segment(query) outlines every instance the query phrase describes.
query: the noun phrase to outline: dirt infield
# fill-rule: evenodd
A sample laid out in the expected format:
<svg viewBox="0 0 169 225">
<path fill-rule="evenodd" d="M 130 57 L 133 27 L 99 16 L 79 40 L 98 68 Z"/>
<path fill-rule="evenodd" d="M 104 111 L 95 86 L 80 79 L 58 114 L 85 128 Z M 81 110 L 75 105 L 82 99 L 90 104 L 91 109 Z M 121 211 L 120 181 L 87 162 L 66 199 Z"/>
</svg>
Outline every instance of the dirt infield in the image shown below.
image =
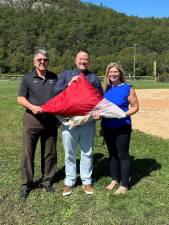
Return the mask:
<svg viewBox="0 0 169 225">
<path fill-rule="evenodd" d="M 148 134 L 155 135 L 161 137 L 165 139 L 169 139 L 169 89 L 137 89 L 136 92 L 139 100 L 140 106 L 140 108 L 139 112 L 132 117 L 133 121 L 133 127 L 134 129 L 138 129 Z"/>
</svg>

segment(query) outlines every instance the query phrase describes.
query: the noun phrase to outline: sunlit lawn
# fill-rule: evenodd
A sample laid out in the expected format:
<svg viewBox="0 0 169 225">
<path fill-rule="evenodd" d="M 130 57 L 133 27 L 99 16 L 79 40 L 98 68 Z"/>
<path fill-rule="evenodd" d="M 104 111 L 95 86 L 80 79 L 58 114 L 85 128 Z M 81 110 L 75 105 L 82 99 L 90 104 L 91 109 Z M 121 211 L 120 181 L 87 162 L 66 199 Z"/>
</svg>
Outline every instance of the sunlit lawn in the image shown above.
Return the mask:
<svg viewBox="0 0 169 225">
<path fill-rule="evenodd" d="M 95 192 L 93 196 L 87 196 L 83 191 L 79 181 L 72 195 L 68 197 L 62 197 L 62 192 L 64 173 L 64 157 L 62 144 L 59 133 L 58 150 L 58 172 L 55 184 L 56 191 L 52 194 L 47 193 L 41 189 L 36 189 L 31 192 L 26 203 L 21 202 L 19 198 L 20 172 L 21 138 L 23 109 L 16 103 L 16 99 L 18 82 L 0 82 L 0 127 L 1 131 L 0 140 L 0 170 L 1 174 L 0 179 L 0 224 L 11 225 L 30 225 L 34 224 L 39 225 L 58 225 L 56 224 L 65 225 L 76 225 L 81 224 L 94 225 L 165 225 L 169 224 L 169 141 L 141 133 L 133 130 L 131 148 L 131 153 L 133 164 L 131 186 L 127 195 L 119 197 L 115 196 L 113 191 L 108 191 L 104 188 L 110 181 L 108 169 L 108 160 L 107 149 L 98 133 L 95 141 L 94 158 L 94 171 L 93 175 Z M 39 148 L 37 149 L 36 160 L 35 179 L 40 179 L 40 157 Z"/>
</svg>

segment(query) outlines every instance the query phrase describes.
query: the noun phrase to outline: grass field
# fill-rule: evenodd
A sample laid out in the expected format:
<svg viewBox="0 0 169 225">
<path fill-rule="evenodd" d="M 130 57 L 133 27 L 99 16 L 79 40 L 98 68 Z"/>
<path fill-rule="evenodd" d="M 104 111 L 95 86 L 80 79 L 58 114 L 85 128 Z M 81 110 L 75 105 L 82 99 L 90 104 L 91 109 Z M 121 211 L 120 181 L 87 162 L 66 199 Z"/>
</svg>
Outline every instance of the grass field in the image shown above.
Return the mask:
<svg viewBox="0 0 169 225">
<path fill-rule="evenodd" d="M 138 80 L 134 80 L 136 81 L 130 81 L 132 82 L 128 81 L 133 85 L 134 88 L 145 89 L 157 89 L 161 88 L 159 89 L 165 88 L 169 88 L 169 82 L 157 82 L 156 85 L 154 81 Z"/>
<path fill-rule="evenodd" d="M 138 131 L 133 131 L 132 135 L 131 150 L 133 169 L 130 190 L 125 196 L 114 196 L 113 191 L 108 191 L 104 188 L 110 181 L 108 170 L 108 159 L 107 150 L 97 132 L 97 136 L 95 141 L 94 158 L 94 171 L 93 175 L 95 192 L 93 196 L 86 196 L 81 187 L 79 181 L 72 195 L 68 197 L 61 197 L 64 175 L 64 158 L 62 145 L 59 133 L 58 150 L 58 172 L 55 185 L 56 191 L 51 194 L 47 193 L 41 189 L 36 189 L 31 192 L 26 203 L 21 202 L 19 198 L 20 174 L 21 136 L 22 126 L 22 116 L 24 111 L 16 102 L 16 98 L 18 86 L 18 82 L 0 82 L 0 127 L 1 131 L 0 138 L 0 170 L 1 174 L 0 179 L 0 224 L 9 225 L 30 225 L 34 224 L 39 225 L 78 225 L 82 224 L 89 225 L 169 225 L 169 219 L 169 140 L 164 140 L 159 138 L 144 134 Z M 40 156 L 38 147 L 36 154 L 35 179 L 40 179 Z"/>
</svg>

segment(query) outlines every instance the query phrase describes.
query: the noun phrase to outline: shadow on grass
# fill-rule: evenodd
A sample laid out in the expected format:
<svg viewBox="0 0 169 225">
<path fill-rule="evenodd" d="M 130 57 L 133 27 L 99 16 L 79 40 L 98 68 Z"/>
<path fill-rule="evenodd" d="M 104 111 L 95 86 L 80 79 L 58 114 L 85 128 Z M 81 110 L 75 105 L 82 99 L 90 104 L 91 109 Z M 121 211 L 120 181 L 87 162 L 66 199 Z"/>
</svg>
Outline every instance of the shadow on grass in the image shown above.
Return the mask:
<svg viewBox="0 0 169 225">
<path fill-rule="evenodd" d="M 108 158 L 105 158 L 103 154 L 101 153 L 95 153 L 93 156 L 93 181 L 96 182 L 102 177 L 110 177 L 109 162 Z"/>
<path fill-rule="evenodd" d="M 65 175 L 65 167 L 63 167 L 57 171 L 54 177 L 52 184 L 58 183 L 60 181 L 64 179 Z M 42 184 L 43 178 L 39 178 L 39 179 L 34 181 L 32 186 L 31 189 L 34 190 L 38 188 L 42 188 Z"/>
<path fill-rule="evenodd" d="M 160 170 L 161 168 L 161 164 L 157 162 L 157 160 L 149 158 L 138 159 L 134 159 L 133 155 L 132 158 L 132 171 L 131 176 L 130 187 L 134 186 L 135 185 L 142 179 L 145 177 L 150 176 L 152 171 Z"/>
<path fill-rule="evenodd" d="M 92 174 L 93 180 L 94 182 L 99 179 L 102 177 L 100 176 L 110 176 L 109 171 L 108 159 L 104 158 L 104 155 L 100 153 L 97 153 L 93 155 L 93 176 Z M 82 182 L 80 176 L 80 159 L 77 159 L 76 161 L 77 173 L 77 177 L 75 186 L 81 186 L 82 184 Z M 64 171 L 65 167 L 63 167 L 61 171 L 59 171 L 60 176 L 59 177 L 57 173 L 56 175 L 57 175 L 56 179 L 57 179 L 55 182 L 58 182 L 58 179 L 64 179 L 65 177 L 65 173 Z"/>
<path fill-rule="evenodd" d="M 143 178 L 151 175 L 151 172 L 161 169 L 161 164 L 157 162 L 157 160 L 149 158 L 138 159 L 134 159 L 133 155 L 131 158 L 132 162 L 132 170 L 131 175 L 130 188 L 138 183 Z M 103 177 L 110 177 L 109 160 L 109 159 L 104 157 L 104 155 L 100 153 L 97 153 L 93 155 L 93 165 L 94 163 L 93 178 L 94 182 L 96 182 Z"/>
<path fill-rule="evenodd" d="M 138 183 L 143 178 L 151 175 L 151 172 L 161 169 L 161 164 L 157 162 L 157 160 L 149 158 L 136 159 L 135 160 L 133 156 L 131 156 L 132 166 L 131 178 L 129 188 L 130 186 L 130 188 Z M 93 176 L 93 182 L 96 182 L 103 177 L 110 177 L 109 160 L 109 159 L 105 157 L 102 153 L 95 153 L 93 156 L 93 173 L 92 178 Z M 58 170 L 55 176 L 53 184 L 54 183 L 56 183 L 62 180 L 64 180 L 65 176 L 65 167 L 62 167 L 62 168 Z M 77 168 L 77 177 L 76 186 L 77 186 L 81 185 L 80 172 L 80 161 L 78 158 L 76 162 Z M 40 183 L 42 179 L 39 179 L 36 184 Z M 36 189 L 37 187 L 39 185 L 36 185 Z"/>
<path fill-rule="evenodd" d="M 53 183 L 57 183 L 64 179 L 65 177 L 65 169 L 64 165 L 61 169 L 57 170 L 56 174 L 55 175 Z"/>
</svg>

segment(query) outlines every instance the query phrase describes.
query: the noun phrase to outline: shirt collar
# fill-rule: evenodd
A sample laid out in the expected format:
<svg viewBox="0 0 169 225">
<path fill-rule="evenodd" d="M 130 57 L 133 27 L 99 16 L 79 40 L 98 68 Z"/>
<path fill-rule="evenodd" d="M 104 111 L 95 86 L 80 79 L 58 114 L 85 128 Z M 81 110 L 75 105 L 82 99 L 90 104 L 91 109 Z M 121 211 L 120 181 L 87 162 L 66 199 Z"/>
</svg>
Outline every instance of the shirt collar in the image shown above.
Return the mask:
<svg viewBox="0 0 169 225">
<path fill-rule="evenodd" d="M 91 72 L 88 70 L 82 71 L 78 69 L 77 70 L 79 74 L 82 73 L 85 75 L 87 75 Z"/>
<path fill-rule="evenodd" d="M 37 73 L 36 69 L 34 69 L 33 72 L 33 77 L 36 78 L 41 78 L 42 79 Z M 48 79 L 48 71 L 46 71 L 45 79 Z"/>
</svg>

